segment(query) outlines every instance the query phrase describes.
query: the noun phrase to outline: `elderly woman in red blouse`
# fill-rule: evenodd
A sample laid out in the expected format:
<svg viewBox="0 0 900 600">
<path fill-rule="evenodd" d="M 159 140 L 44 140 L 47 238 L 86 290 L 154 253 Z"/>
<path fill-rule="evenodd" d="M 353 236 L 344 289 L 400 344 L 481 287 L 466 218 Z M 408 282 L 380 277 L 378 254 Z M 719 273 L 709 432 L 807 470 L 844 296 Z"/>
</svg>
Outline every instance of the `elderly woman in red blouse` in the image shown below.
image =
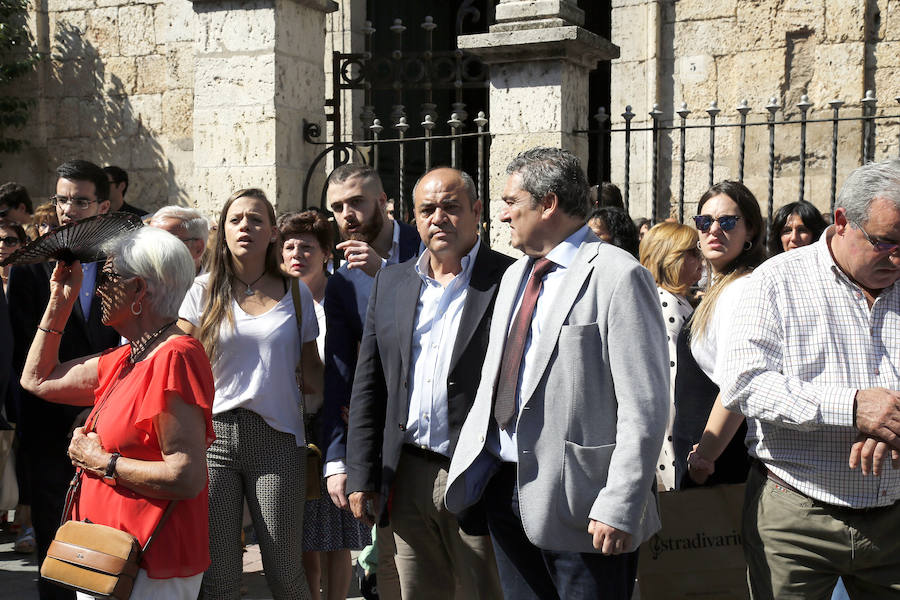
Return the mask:
<svg viewBox="0 0 900 600">
<path fill-rule="evenodd" d="M 109 258 L 98 273 L 98 290 L 104 323 L 113 327 L 131 343 L 109 351 L 60 364 L 57 358 L 61 334 L 79 294 L 82 276 L 81 264 L 57 264 L 50 281 L 51 297 L 28 355 L 22 379 L 23 388 L 51 402 L 93 407 L 84 427 L 75 429 L 68 453 L 74 465 L 82 469 L 82 485 L 70 518 L 107 525 L 129 532 L 144 545 L 171 501 L 178 501 L 142 561 L 131 598 L 196 599 L 203 573 L 209 565 L 206 449 L 214 439 L 211 418 L 213 380 L 210 365 L 202 346 L 176 326 L 178 308 L 194 277 L 194 264 L 183 242 L 161 230 L 144 227 L 114 240 L 108 249 Z"/>
</svg>

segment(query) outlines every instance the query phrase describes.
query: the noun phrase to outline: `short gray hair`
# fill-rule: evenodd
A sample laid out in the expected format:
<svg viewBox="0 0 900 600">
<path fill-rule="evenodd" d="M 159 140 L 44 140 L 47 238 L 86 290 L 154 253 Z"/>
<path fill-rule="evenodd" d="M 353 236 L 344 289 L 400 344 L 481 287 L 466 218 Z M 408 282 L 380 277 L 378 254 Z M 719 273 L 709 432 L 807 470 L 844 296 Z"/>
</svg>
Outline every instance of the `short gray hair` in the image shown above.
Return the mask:
<svg viewBox="0 0 900 600">
<path fill-rule="evenodd" d="M 178 317 L 178 313 L 184 297 L 194 281 L 195 273 L 194 262 L 185 244 L 175 236 L 161 229 L 150 227 L 143 227 L 117 237 L 104 245 L 104 250 L 112 259 L 116 271 L 126 277 L 140 276 L 146 283 L 148 291 L 148 304 L 161 316 L 174 319 Z"/>
<path fill-rule="evenodd" d="M 521 179 L 521 187 L 531 195 L 536 206 L 548 193 L 553 193 L 558 197 L 560 208 L 570 216 L 587 220 L 590 204 L 589 184 L 577 157 L 569 151 L 557 148 L 543 147 L 536 147 L 521 153 L 509 163 L 506 171 L 508 175 L 519 173 Z"/>
<path fill-rule="evenodd" d="M 190 238 L 202 239 L 206 243 L 209 233 L 209 223 L 208 219 L 204 217 L 195 209 L 174 205 L 169 205 L 158 209 L 153 215 L 150 221 L 158 219 L 174 219 L 182 221 L 181 227 Z"/>
<path fill-rule="evenodd" d="M 441 169 L 447 169 L 455 172 L 461 178 L 465 192 L 469 198 L 470 202 L 470 206 L 474 206 L 475 202 L 479 199 L 477 188 L 471 176 L 464 171 L 452 167 L 444 166 L 438 166 L 430 168 L 418 178 L 413 189 L 415 191 L 418 187 L 420 183 L 426 176 L 435 171 Z"/>
<path fill-rule="evenodd" d="M 856 169 L 849 174 L 842 187 L 835 204 L 836 208 L 845 208 L 847 220 L 863 225 L 867 223 L 872 201 L 876 198 L 882 198 L 890 201 L 900 210 L 900 159 L 894 158 L 876 163 L 870 163 Z"/>
</svg>

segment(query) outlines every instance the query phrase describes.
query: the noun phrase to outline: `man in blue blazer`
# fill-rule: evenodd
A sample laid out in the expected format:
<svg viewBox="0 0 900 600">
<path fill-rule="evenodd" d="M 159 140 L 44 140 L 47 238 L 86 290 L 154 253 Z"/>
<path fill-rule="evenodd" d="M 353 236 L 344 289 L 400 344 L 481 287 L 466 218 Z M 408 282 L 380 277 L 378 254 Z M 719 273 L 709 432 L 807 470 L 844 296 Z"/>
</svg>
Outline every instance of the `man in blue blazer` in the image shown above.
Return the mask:
<svg viewBox="0 0 900 600">
<path fill-rule="evenodd" d="M 501 595 L 490 539 L 485 528 L 463 526 L 442 504 L 448 466 L 462 425 L 471 407 L 487 345 L 491 314 L 500 278 L 513 259 L 488 248 L 477 236 L 481 207 L 472 178 L 452 168 L 436 168 L 424 174 L 414 189 L 416 226 L 427 249 L 417 259 L 379 271 L 369 303 L 351 402 L 347 454 L 349 500 L 355 516 L 365 522 L 391 523 L 397 550 L 396 562 L 404 599 L 460 598 L 493 600 Z"/>
<path fill-rule="evenodd" d="M 505 598 L 525 599 L 631 599 L 637 566 L 637 547 L 660 527 L 655 494 L 655 461 L 662 444 L 668 412 L 669 371 L 665 331 L 653 278 L 630 254 L 596 238 L 585 224 L 588 208 L 588 184 L 577 159 L 569 152 L 552 148 L 536 148 L 520 154 L 509 166 L 500 219 L 510 225 L 513 245 L 527 254 L 505 272 L 497 297 L 486 358 L 477 394 L 453 455 L 445 499 L 448 508 L 456 513 L 483 497 Z"/>
<path fill-rule="evenodd" d="M 63 510 L 66 492 L 74 471 L 67 453 L 71 431 L 77 424 L 82 408 L 47 402 L 22 390 L 19 429 L 21 436 L 21 454 L 25 459 L 25 470 L 31 493 L 32 519 L 37 542 L 39 565 L 43 559 L 55 533 Z M 8 287 L 9 310 L 14 340 L 14 364 L 20 374 L 33 337 L 40 323 L 50 295 L 49 284 L 52 266 L 49 262 L 12 267 Z M 98 165 L 82 160 L 73 160 L 60 165 L 57 170 L 58 178 L 53 198 L 59 220 L 62 225 L 107 212 L 109 205 L 107 176 Z M 59 360 L 64 361 L 95 353 L 119 345 L 120 337 L 113 329 L 101 323 L 100 302 L 95 298 L 97 263 L 85 263 L 83 267 L 85 275 L 78 301 L 62 333 L 59 351 Z M 74 598 L 74 593 L 39 579 L 40 598 Z"/>
<path fill-rule="evenodd" d="M 324 395 L 320 419 L 320 439 L 325 455 L 324 473 L 329 495 L 336 506 L 343 509 L 349 509 L 346 493 L 346 451 L 347 429 L 345 415 L 348 410 L 366 309 L 376 273 L 384 266 L 405 261 L 415 256 L 421 243 L 415 228 L 390 219 L 387 213 L 387 199 L 380 178 L 374 169 L 366 165 L 348 164 L 336 168 L 329 177 L 326 198 L 327 206 L 333 213 L 344 241 L 336 247 L 344 253 L 345 263 L 329 278 L 324 299 L 326 321 Z M 389 556 L 379 561 L 379 590 L 385 600 L 399 597 L 395 579 Z"/>
<path fill-rule="evenodd" d="M 333 212 L 343 239 L 336 247 L 344 253 L 346 262 L 329 278 L 324 299 L 326 322 L 324 398 L 321 429 L 326 465 L 325 471 L 329 494 L 339 508 L 349 508 L 346 496 L 346 423 L 342 413 L 348 409 L 366 309 L 376 273 L 384 266 L 404 262 L 418 253 L 420 240 L 415 228 L 390 219 L 387 214 L 387 198 L 377 172 L 367 165 L 349 164 L 336 168 L 329 177 L 326 199 L 329 210 Z"/>
</svg>

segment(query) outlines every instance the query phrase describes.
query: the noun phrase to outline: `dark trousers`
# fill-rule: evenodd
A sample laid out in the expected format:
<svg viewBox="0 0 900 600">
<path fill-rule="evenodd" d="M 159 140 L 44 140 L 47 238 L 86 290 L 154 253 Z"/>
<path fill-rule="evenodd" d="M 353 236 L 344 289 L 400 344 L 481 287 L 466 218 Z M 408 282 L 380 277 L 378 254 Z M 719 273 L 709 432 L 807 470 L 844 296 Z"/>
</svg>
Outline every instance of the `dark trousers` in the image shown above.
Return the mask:
<svg viewBox="0 0 900 600">
<path fill-rule="evenodd" d="M 505 463 L 489 483 L 484 493 L 488 525 L 492 540 L 504 597 L 509 600 L 552 600 L 556 599 L 575 600 L 631 600 L 637 570 L 637 552 L 606 557 L 599 553 L 560 552 L 541 549 L 531 543 L 527 538 L 522 525 L 519 507 L 515 464 Z M 588 536 L 586 519 L 584 536 Z"/>
<path fill-rule="evenodd" d="M 32 519 L 38 554 L 38 566 L 42 564 L 50 544 L 57 530 L 65 503 L 65 498 L 74 470 L 68 457 L 64 451 L 51 454 L 40 454 L 29 449 L 23 449 L 28 455 L 27 466 L 31 481 L 31 501 Z M 74 592 L 60 587 L 43 579 L 39 579 L 38 585 L 40 600 L 75 600 Z"/>
</svg>

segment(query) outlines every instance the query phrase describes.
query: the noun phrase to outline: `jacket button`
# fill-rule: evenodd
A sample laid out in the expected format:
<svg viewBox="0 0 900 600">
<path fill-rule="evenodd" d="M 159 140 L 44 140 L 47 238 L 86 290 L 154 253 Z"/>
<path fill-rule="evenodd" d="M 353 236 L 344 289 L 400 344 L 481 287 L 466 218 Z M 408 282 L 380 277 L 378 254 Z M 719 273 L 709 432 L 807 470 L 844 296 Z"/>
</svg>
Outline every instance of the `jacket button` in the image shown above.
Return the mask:
<svg viewBox="0 0 900 600">
<path fill-rule="evenodd" d="M 400 423 L 398 424 L 400 431 L 406 431 L 406 427 L 404 423 Z"/>
</svg>

